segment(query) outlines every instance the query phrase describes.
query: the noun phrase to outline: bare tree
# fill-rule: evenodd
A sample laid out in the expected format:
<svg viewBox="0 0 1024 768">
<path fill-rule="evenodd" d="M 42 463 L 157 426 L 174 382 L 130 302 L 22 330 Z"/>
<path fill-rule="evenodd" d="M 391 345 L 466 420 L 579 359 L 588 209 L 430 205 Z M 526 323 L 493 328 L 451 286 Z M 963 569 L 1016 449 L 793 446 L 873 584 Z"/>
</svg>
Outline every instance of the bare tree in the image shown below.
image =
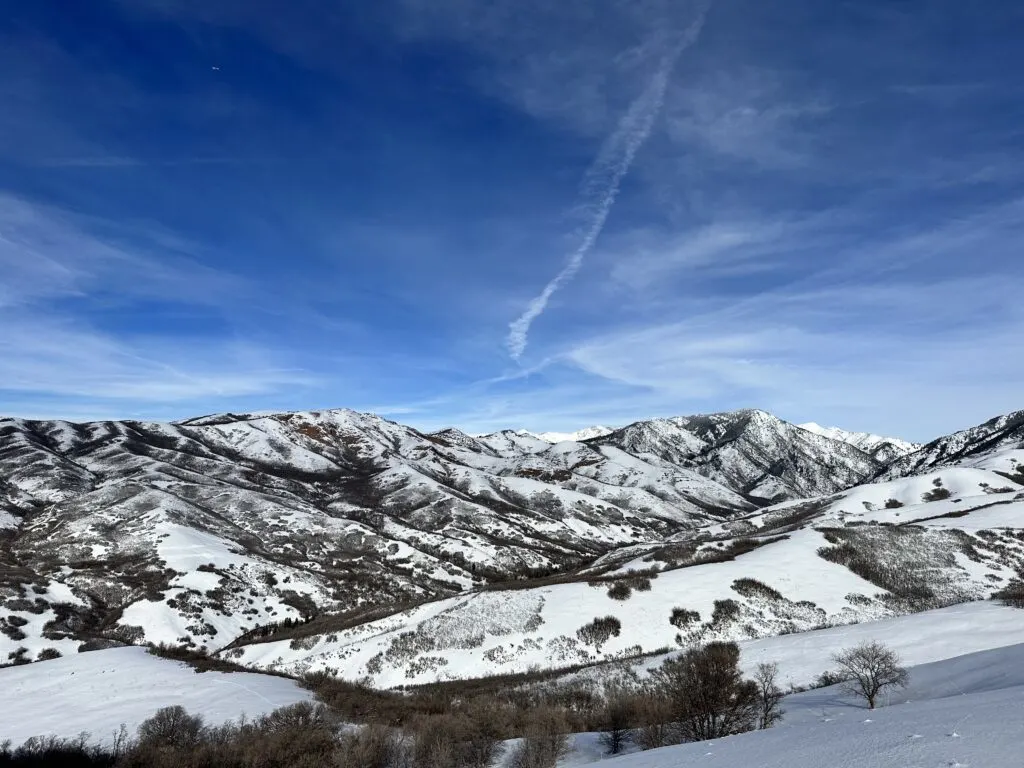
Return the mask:
<svg viewBox="0 0 1024 768">
<path fill-rule="evenodd" d="M 605 694 L 605 700 L 601 713 L 601 732 L 598 738 L 600 743 L 609 755 L 618 755 L 630 741 L 631 728 L 635 717 L 635 703 L 633 698 L 623 690 L 616 688 L 609 688 Z"/>
<path fill-rule="evenodd" d="M 651 675 L 673 704 L 673 719 L 678 725 L 683 741 L 700 741 L 753 730 L 758 723 L 758 688 L 756 682 L 742 678 L 739 668 L 739 648 L 734 642 L 716 642 L 686 652 L 678 658 L 667 661 Z"/>
<path fill-rule="evenodd" d="M 907 685 L 909 678 L 906 668 L 901 666 L 899 657 L 896 652 L 876 641 L 867 641 L 857 646 L 845 650 L 832 657 L 845 681 L 844 688 L 848 693 L 865 699 L 870 709 L 875 708 L 878 695 L 887 688 L 901 688 Z"/>
<path fill-rule="evenodd" d="M 188 749 L 194 747 L 202 740 L 204 729 L 203 718 L 198 715 L 191 715 L 180 704 L 159 709 L 155 714 L 141 723 L 138 729 L 138 739 L 141 744 L 149 746 Z"/>
<path fill-rule="evenodd" d="M 758 688 L 758 702 L 759 706 L 758 729 L 768 729 L 783 718 L 784 711 L 781 707 L 781 702 L 784 695 L 782 690 L 777 685 L 778 667 L 777 663 L 759 663 L 757 667 L 753 678 Z"/>
<path fill-rule="evenodd" d="M 673 716 L 673 708 L 671 700 L 660 690 L 647 689 L 638 698 L 636 715 L 639 725 L 630 735 L 631 742 L 643 750 L 652 749 L 678 743 L 680 738 L 678 730 L 672 722 Z"/>
<path fill-rule="evenodd" d="M 547 707 L 541 707 L 534 710 L 526 727 L 524 737 L 513 749 L 507 764 L 510 768 L 555 768 L 557 762 L 569 752 L 569 726 L 561 712 Z"/>
</svg>

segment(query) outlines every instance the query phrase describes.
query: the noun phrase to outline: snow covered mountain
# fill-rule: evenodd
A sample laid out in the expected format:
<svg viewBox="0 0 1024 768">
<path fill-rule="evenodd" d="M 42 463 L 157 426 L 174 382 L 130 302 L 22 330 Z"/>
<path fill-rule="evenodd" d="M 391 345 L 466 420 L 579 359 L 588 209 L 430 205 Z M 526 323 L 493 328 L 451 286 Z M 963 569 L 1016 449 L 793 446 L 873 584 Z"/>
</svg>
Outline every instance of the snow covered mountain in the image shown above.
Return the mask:
<svg viewBox="0 0 1024 768">
<path fill-rule="evenodd" d="M 1020 470 L 1024 463 L 1024 411 L 1016 411 L 990 420 L 980 425 L 939 438 L 894 462 L 883 474 L 886 479 L 922 472 L 936 467 L 956 465 L 982 468 L 1012 474 Z"/>
<path fill-rule="evenodd" d="M 550 441 L 512 430 L 474 437 L 455 429 L 426 433 L 368 414 L 339 411 L 206 416 L 168 425 L 133 421 L 86 423 L 0 419 L 0 664 L 120 642 L 188 643 L 235 656 L 254 667 L 336 668 L 388 684 L 455 674 L 515 670 L 523 664 L 571 665 L 658 648 L 693 630 L 714 636 L 759 636 L 916 610 L 937 600 L 956 601 L 986 596 L 1008 583 L 1018 546 L 997 530 L 1019 528 L 1020 421 L 1008 416 L 931 444 L 891 464 L 843 440 L 816 434 L 757 410 L 643 421 L 581 441 Z M 639 630 L 596 652 L 575 642 L 576 629 L 610 604 L 605 593 L 623 579 L 634 585 L 628 618 Z M 866 575 L 861 554 L 874 547 L 928 553 L 930 565 L 908 589 Z M 668 604 L 699 612 L 702 620 L 685 631 L 661 616 Z M 763 606 L 756 588 L 741 594 L 747 577 L 772 586 L 783 601 Z M 992 541 L 963 527 L 976 516 L 998 532 Z M 457 659 L 434 636 L 460 637 L 467 626 Z M 398 653 L 409 634 L 426 638 L 420 651 Z M 715 607 L 718 600 L 734 601 L 737 613 L 727 621 Z"/>
<path fill-rule="evenodd" d="M 877 473 L 884 463 L 862 450 L 843 441 L 811 433 L 761 410 L 743 410 L 734 412 L 637 422 L 594 441 L 596 445 L 614 446 L 633 455 L 690 467 L 706 477 L 741 492 L 761 504 L 785 499 L 800 498 L 834 492 L 862 482 Z"/>
<path fill-rule="evenodd" d="M 533 433 L 523 430 L 521 434 L 532 436 L 553 444 L 561 442 L 572 441 L 578 442 L 591 439 L 609 434 L 614 430 L 604 426 L 596 425 L 573 432 L 568 433 L 562 432 L 551 432 Z"/>
<path fill-rule="evenodd" d="M 812 422 L 797 425 L 802 429 L 836 440 L 848 443 L 868 453 L 884 463 L 888 463 L 896 459 L 918 450 L 922 445 L 897 438 L 885 437 L 869 433 L 848 431 L 837 427 L 824 427 Z"/>
</svg>

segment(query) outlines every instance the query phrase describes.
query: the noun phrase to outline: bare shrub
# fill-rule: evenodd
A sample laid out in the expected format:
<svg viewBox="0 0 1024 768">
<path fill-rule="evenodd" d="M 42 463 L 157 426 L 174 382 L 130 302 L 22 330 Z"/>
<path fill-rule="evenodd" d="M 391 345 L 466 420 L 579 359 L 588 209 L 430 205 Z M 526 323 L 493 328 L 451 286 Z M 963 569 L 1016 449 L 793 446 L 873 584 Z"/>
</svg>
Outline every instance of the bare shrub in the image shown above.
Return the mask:
<svg viewBox="0 0 1024 768">
<path fill-rule="evenodd" d="M 624 601 L 629 599 L 632 593 L 632 589 L 628 584 L 623 581 L 619 581 L 614 583 L 608 590 L 607 593 L 608 597 L 615 600 Z"/>
<path fill-rule="evenodd" d="M 639 724 L 630 735 L 631 742 L 642 750 L 648 750 L 679 743 L 680 738 L 678 730 L 673 723 L 673 708 L 671 699 L 658 689 L 652 689 L 644 692 L 637 700 L 636 717 Z"/>
<path fill-rule="evenodd" d="M 673 716 L 683 741 L 696 741 L 717 738 L 754 729 L 758 721 L 758 688 L 756 682 L 742 678 L 739 666 L 739 648 L 734 642 L 714 642 L 701 648 L 691 649 L 678 658 L 667 661 L 651 674 L 655 683 L 672 703 Z"/>
<path fill-rule="evenodd" d="M 736 601 L 731 599 L 715 600 L 712 615 L 712 624 L 720 624 L 738 618 L 740 611 L 740 604 Z"/>
<path fill-rule="evenodd" d="M 840 675 L 844 677 L 846 693 L 865 699 L 870 709 L 874 709 L 880 692 L 890 688 L 901 688 L 907 685 L 909 678 L 907 670 L 900 665 L 900 660 L 896 652 L 876 641 L 867 641 L 857 646 L 845 650 L 833 656 L 833 660 L 838 666 Z"/>
<path fill-rule="evenodd" d="M 1024 581 L 1018 579 L 1014 579 L 1004 588 L 996 593 L 992 596 L 1002 601 L 1004 605 L 1017 608 L 1024 608 Z"/>
<path fill-rule="evenodd" d="M 546 707 L 535 710 L 526 725 L 524 737 L 513 749 L 507 764 L 507 768 L 555 768 L 559 760 L 569 752 L 569 727 L 562 712 Z"/>
<path fill-rule="evenodd" d="M 888 498 L 883 506 L 887 509 L 893 509 L 900 508 L 904 506 L 904 504 L 898 500 L 894 498 Z"/>
<path fill-rule="evenodd" d="M 17 748 L 11 749 L 10 741 L 0 742 L 0 765 L 27 768 L 45 768 L 49 766 L 64 768 L 111 768 L 115 765 L 117 755 L 98 746 L 88 743 L 88 734 L 83 733 L 78 737 L 71 739 L 65 739 L 54 736 L 39 736 L 30 738 Z"/>
<path fill-rule="evenodd" d="M 180 749 L 193 747 L 199 743 L 204 733 L 204 724 L 201 716 L 189 714 L 180 704 L 160 709 L 151 717 L 141 723 L 138 729 L 139 744 L 146 746 L 175 748 Z"/>
<path fill-rule="evenodd" d="M 942 478 L 935 478 L 933 481 L 934 488 L 931 490 L 921 495 L 924 502 L 931 502 L 947 499 L 952 495 L 950 491 L 943 487 Z"/>
<path fill-rule="evenodd" d="M 576 633 L 580 641 L 586 644 L 594 646 L 599 654 L 602 646 L 611 638 L 619 636 L 621 631 L 621 623 L 616 617 L 607 616 L 602 618 L 596 618 L 591 622 L 579 628 Z"/>
<path fill-rule="evenodd" d="M 410 763 L 409 750 L 396 732 L 382 725 L 370 725 L 346 734 L 340 740 L 339 753 L 335 763 L 336 768 L 403 768 Z"/>
<path fill-rule="evenodd" d="M 692 623 L 700 623 L 700 612 L 679 607 L 675 607 L 672 611 L 669 620 L 672 625 L 680 629 L 684 628 Z"/>
<path fill-rule="evenodd" d="M 632 728 L 636 715 L 636 698 L 621 689 L 608 689 L 606 693 L 605 702 L 600 715 L 601 725 L 598 740 L 608 755 L 615 755 L 621 753 L 631 739 Z"/>
<path fill-rule="evenodd" d="M 739 594 L 748 597 L 760 597 L 773 600 L 782 600 L 782 595 L 778 591 L 771 587 L 756 579 L 750 578 L 741 578 L 735 580 L 732 584 L 732 589 Z"/>
</svg>

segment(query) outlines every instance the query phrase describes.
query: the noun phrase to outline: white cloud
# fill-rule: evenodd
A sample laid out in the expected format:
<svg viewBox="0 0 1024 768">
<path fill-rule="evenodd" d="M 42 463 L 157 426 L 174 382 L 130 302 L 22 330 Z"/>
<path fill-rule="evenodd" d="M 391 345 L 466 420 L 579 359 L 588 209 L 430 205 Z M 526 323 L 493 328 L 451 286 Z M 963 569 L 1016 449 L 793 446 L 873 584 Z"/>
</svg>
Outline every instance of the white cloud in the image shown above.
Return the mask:
<svg viewBox="0 0 1024 768">
<path fill-rule="evenodd" d="M 856 427 L 867 426 L 922 438 L 1022 406 L 1020 394 L 1024 378 L 1024 310 L 1017 305 L 1019 286 L 993 277 L 920 284 L 903 282 L 879 286 L 853 286 L 785 295 L 777 293 L 704 317 L 604 335 L 574 346 L 566 359 L 591 375 L 644 390 L 654 399 L 678 401 L 680 410 L 712 404 L 715 409 L 754 404 L 796 419 L 818 419 Z"/>
<path fill-rule="evenodd" d="M 691 80 L 676 87 L 671 95 L 665 119 L 670 137 L 676 141 L 720 154 L 751 161 L 759 165 L 784 168 L 801 165 L 808 161 L 816 144 L 814 134 L 803 125 L 809 120 L 827 114 L 832 107 L 823 100 L 797 100 L 785 90 L 780 82 L 762 70 L 731 71 L 727 69 L 718 71 L 695 82 Z"/>
<path fill-rule="evenodd" d="M 182 299 L 191 304 L 224 304 L 225 300 L 242 301 L 251 293 L 251 286 L 244 279 L 201 265 L 187 251 L 190 245 L 152 225 L 143 226 L 129 222 L 101 222 L 0 191 L 0 272 L 5 277 L 0 284 L 0 307 L 43 302 L 69 296 L 81 297 L 103 293 L 117 297 L 156 297 L 162 300 Z M 107 237 L 94 234 L 93 229 L 109 231 Z"/>
<path fill-rule="evenodd" d="M 264 394 L 295 386 L 309 386 L 313 380 L 310 374 L 277 366 L 264 351 L 243 344 L 220 340 L 176 340 L 142 335 L 126 340 L 90 329 L 80 321 L 73 323 L 18 310 L 0 312 L 0 392 L 154 403 Z"/>
<path fill-rule="evenodd" d="M 272 353 L 212 331 L 199 335 L 147 332 L 144 326 L 103 331 L 97 323 L 107 309 L 122 302 L 155 300 L 187 310 L 207 305 L 225 313 L 253 296 L 247 282 L 196 263 L 179 250 L 188 245 L 160 230 L 147 231 L 117 226 L 123 238 L 145 243 L 134 249 L 117 239 L 97 236 L 85 225 L 110 230 L 110 223 L 93 221 L 10 195 L 0 194 L 0 393 L 0 411 L 57 399 L 50 407 L 65 413 L 104 412 L 116 400 L 129 409 L 141 403 L 198 402 L 210 399 L 274 393 L 286 388 L 311 385 L 311 375 L 280 364 Z"/>
</svg>

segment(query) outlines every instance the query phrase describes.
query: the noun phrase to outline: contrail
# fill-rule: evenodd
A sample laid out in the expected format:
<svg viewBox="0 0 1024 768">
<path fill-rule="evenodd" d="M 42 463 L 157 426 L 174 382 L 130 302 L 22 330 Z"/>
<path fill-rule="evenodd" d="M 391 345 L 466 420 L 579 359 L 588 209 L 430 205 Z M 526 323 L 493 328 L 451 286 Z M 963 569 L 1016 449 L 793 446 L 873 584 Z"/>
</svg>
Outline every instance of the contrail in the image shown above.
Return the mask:
<svg viewBox="0 0 1024 768">
<path fill-rule="evenodd" d="M 605 140 L 598 155 L 586 173 L 581 188 L 582 208 L 586 222 L 579 230 L 580 241 L 563 268 L 528 305 L 523 314 L 510 324 L 506 344 L 513 359 L 518 360 L 526 348 L 531 325 L 545 310 L 552 295 L 575 276 L 602 231 L 617 196 L 621 182 L 631 165 L 636 154 L 645 142 L 662 107 L 669 78 L 676 62 L 683 51 L 696 41 L 707 15 L 707 4 L 703 4 L 697 18 L 686 31 L 679 42 L 669 51 L 645 89 L 632 103 L 613 134 Z"/>
</svg>

